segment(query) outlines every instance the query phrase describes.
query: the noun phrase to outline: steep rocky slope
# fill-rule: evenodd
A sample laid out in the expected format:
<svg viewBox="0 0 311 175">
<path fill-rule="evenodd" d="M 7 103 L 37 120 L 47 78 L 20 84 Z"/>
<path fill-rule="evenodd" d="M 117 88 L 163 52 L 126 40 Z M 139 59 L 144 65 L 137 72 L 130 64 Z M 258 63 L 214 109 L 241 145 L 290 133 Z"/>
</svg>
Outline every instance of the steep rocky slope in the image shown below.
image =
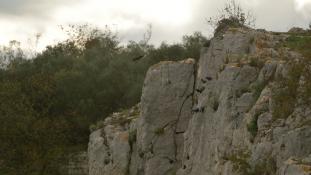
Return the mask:
<svg viewBox="0 0 311 175">
<path fill-rule="evenodd" d="M 308 61 L 302 65 L 298 64 L 304 59 L 300 53 L 294 52 L 284 46 L 290 35 L 249 29 L 235 28 L 230 28 L 212 39 L 209 46 L 202 51 L 201 58 L 197 64 L 191 59 L 179 62 L 162 62 L 150 68 L 146 76 L 140 105 L 130 110 L 115 114 L 108 118 L 91 134 L 88 152 L 90 175 L 203 175 L 209 174 L 216 175 L 307 175 L 311 174 L 311 116 L 309 86 L 309 78 L 306 73 L 311 69 Z M 294 89 L 295 95 L 290 93 Z"/>
</svg>

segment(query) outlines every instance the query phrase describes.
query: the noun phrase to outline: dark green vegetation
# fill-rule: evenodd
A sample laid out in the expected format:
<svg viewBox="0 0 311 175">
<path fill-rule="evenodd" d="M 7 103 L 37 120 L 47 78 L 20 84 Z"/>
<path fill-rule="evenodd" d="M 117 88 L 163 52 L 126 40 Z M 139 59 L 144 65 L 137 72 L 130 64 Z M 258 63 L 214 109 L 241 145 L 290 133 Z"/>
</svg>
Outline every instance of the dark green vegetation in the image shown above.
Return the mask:
<svg viewBox="0 0 311 175">
<path fill-rule="evenodd" d="M 258 118 L 257 114 L 255 117 L 254 115 L 254 117 L 247 126 L 247 129 L 251 134 L 253 138 L 256 137 L 258 130 L 258 126 L 257 124 Z"/>
<path fill-rule="evenodd" d="M 165 130 L 165 128 L 158 128 L 156 129 L 155 129 L 154 133 L 159 136 L 164 134 Z"/>
<path fill-rule="evenodd" d="M 59 170 L 61 165 L 66 161 L 66 154 L 86 149 L 89 134 L 89 126 L 97 121 L 102 120 L 111 113 L 134 105 L 139 102 L 145 74 L 150 65 L 163 60 L 178 60 L 190 57 L 198 59 L 201 47 L 207 40 L 198 32 L 188 36 L 184 36 L 181 43 L 171 44 L 162 43 L 158 48 L 143 41 L 137 42 L 133 41 L 124 46 L 120 44 L 117 37 L 108 30 L 102 31 L 84 26 L 72 27 L 70 39 L 54 46 L 47 47 L 45 51 L 32 59 L 27 59 L 21 54 L 15 54 L 7 55 L 10 62 L 2 62 L 4 66 L 0 70 L 0 174 L 15 175 L 44 175 L 65 174 Z"/>
<path fill-rule="evenodd" d="M 286 47 L 301 54 L 303 57 L 302 59 L 292 60 L 285 60 L 289 63 L 287 64 L 288 68 L 288 77 L 284 78 L 285 77 L 279 77 L 278 82 L 277 90 L 275 90 L 273 96 L 275 103 L 275 110 L 273 114 L 274 119 L 281 118 L 286 118 L 293 112 L 294 108 L 297 103 L 306 104 L 311 104 L 311 82 L 308 80 L 311 80 L 311 36 L 310 32 L 303 35 L 293 34 L 290 35 L 283 44 Z M 302 101 L 298 101 L 299 98 Z"/>
<path fill-rule="evenodd" d="M 260 96 L 263 90 L 268 83 L 269 82 L 264 81 L 266 82 L 255 82 L 253 86 L 251 88 L 252 93 L 253 91 L 253 95 L 254 99 L 255 99 L 257 100 Z"/>
<path fill-rule="evenodd" d="M 260 68 L 261 69 L 264 65 L 264 61 L 260 60 L 262 59 L 251 57 L 250 60 L 249 65 L 253 67 Z"/>
</svg>

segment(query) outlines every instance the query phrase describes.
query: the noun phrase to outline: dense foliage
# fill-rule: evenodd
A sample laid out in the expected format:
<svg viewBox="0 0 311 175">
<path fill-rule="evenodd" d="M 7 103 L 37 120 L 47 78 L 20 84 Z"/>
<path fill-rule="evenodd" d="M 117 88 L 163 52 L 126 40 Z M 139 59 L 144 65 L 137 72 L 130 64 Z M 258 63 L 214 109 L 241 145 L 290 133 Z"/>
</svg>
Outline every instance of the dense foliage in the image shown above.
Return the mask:
<svg viewBox="0 0 311 175">
<path fill-rule="evenodd" d="M 69 32 L 71 34 L 69 39 L 54 46 L 48 46 L 44 52 L 39 54 L 34 59 L 26 59 L 20 54 L 11 54 L 10 62 L 2 62 L 4 66 L 0 70 L 0 174 L 33 175 L 65 174 L 59 169 L 66 160 L 67 154 L 86 149 L 89 133 L 89 125 L 108 116 L 110 112 L 129 107 L 139 102 L 145 73 L 149 66 L 162 60 L 178 60 L 190 57 L 198 59 L 202 44 L 208 40 L 198 32 L 184 37 L 181 43 L 172 44 L 162 43 L 158 48 L 144 41 L 138 42 L 131 41 L 126 46 L 122 46 L 115 35 L 108 30 L 102 31 L 85 26 L 73 26 Z"/>
</svg>

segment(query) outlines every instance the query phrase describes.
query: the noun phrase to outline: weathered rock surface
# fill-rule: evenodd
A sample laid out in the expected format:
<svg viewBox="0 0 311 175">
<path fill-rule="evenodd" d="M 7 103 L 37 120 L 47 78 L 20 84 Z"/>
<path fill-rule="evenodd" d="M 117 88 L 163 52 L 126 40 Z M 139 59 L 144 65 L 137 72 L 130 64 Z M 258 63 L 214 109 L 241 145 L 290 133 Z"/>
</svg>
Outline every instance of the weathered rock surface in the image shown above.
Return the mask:
<svg viewBox="0 0 311 175">
<path fill-rule="evenodd" d="M 89 147 L 89 175 L 186 175 L 282 175 L 311 175 L 311 104 L 295 103 L 291 106 L 293 110 L 285 117 L 277 116 L 275 111 L 283 111 L 275 106 L 279 102 L 274 100 L 274 95 L 277 89 L 277 80 L 288 75 L 288 64 L 286 60 L 302 59 L 300 55 L 286 48 L 282 48 L 281 43 L 289 36 L 282 34 L 248 29 L 230 28 L 223 35 L 214 37 L 211 41 L 209 47 L 204 49 L 196 70 L 194 61 L 190 59 L 180 62 L 162 62 L 150 68 L 146 77 L 141 102 L 139 117 L 135 116 L 119 114 L 107 118 L 102 128 L 91 133 Z"/>
<path fill-rule="evenodd" d="M 181 62 L 163 62 L 150 68 L 146 77 L 141 100 L 141 118 L 138 125 L 137 138 L 138 151 L 143 160 L 139 171 L 142 174 L 154 175 L 163 174 L 174 174 L 181 165 L 181 161 L 183 149 L 183 134 L 187 128 L 189 119 L 191 118 L 192 98 L 195 77 L 194 60 L 189 59 Z"/>
<path fill-rule="evenodd" d="M 175 172 L 180 168 L 183 149 L 183 134 L 186 130 L 191 114 L 193 87 L 194 88 L 195 62 L 191 59 L 178 62 L 162 62 L 150 68 L 147 74 L 141 100 L 141 105 L 140 116 L 137 120 L 137 112 L 135 112 L 135 117 L 131 118 L 129 114 L 116 113 L 112 116 L 107 118 L 103 124 L 103 127 L 93 132 L 90 137 L 89 148 L 89 171 L 90 175 L 108 175 L 145 174 L 155 175 L 162 174 L 171 174 Z"/>
<path fill-rule="evenodd" d="M 89 175 L 117 175 L 128 174 L 130 169 L 129 168 L 130 159 L 132 154 L 130 138 L 131 137 L 130 133 L 131 123 L 129 122 L 135 123 L 136 118 L 139 116 L 139 105 L 138 105 L 127 111 L 125 111 L 118 113 L 114 113 L 109 117 L 102 123 L 97 123 L 101 128 L 96 130 L 90 135 L 90 139 L 88 148 L 89 168 Z"/>
<path fill-rule="evenodd" d="M 192 175 L 215 174 L 296 174 L 294 172 L 303 171 L 303 169 L 297 170 L 299 166 L 295 165 L 289 166 L 286 162 L 291 156 L 298 159 L 310 155 L 311 151 L 311 125 L 301 126 L 311 120 L 311 116 L 307 109 L 303 109 L 295 108 L 295 112 L 287 119 L 272 119 L 273 110 L 272 103 L 272 95 L 271 88 L 273 84 L 271 80 L 275 78 L 277 69 L 282 75 L 282 62 L 278 51 L 275 49 L 277 42 L 283 40 L 282 36 L 275 36 L 269 33 L 264 33 L 253 31 L 238 30 L 236 31 L 227 31 L 222 37 L 213 39 L 210 47 L 200 59 L 197 81 L 197 87 L 204 86 L 206 90 L 202 93 L 196 95 L 198 99 L 197 106 L 206 107 L 205 113 L 195 113 L 190 121 L 189 126 L 184 138 L 185 144 L 183 163 L 184 168 L 179 170 L 177 174 Z M 262 66 L 250 63 L 253 58 L 263 62 Z M 300 120 L 301 127 L 290 120 Z M 205 79 L 211 76 L 211 80 L 204 83 L 200 80 Z M 302 113 L 295 113 L 297 109 Z M 280 168 L 285 166 L 290 168 Z M 311 172 L 306 170 L 304 173 Z M 300 117 L 296 115 L 305 115 Z"/>
</svg>

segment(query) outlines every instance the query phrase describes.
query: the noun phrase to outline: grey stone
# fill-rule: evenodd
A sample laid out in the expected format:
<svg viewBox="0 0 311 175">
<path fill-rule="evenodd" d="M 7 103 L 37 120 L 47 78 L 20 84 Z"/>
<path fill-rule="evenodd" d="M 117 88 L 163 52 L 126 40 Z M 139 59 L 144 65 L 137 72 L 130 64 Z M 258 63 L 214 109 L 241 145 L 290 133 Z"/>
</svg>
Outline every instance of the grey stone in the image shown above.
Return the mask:
<svg viewBox="0 0 311 175">
<path fill-rule="evenodd" d="M 183 139 L 179 136 L 186 131 L 191 114 L 192 102 L 192 95 L 194 91 L 194 60 L 189 59 L 181 62 L 162 62 L 150 68 L 146 76 L 145 83 L 146 85 L 143 90 L 141 101 L 142 106 L 141 119 L 138 128 L 138 149 L 144 154 L 143 159 L 143 164 L 144 174 L 149 175 L 167 174 L 169 172 L 175 172 L 181 165 L 181 155 L 183 148 Z"/>
</svg>

